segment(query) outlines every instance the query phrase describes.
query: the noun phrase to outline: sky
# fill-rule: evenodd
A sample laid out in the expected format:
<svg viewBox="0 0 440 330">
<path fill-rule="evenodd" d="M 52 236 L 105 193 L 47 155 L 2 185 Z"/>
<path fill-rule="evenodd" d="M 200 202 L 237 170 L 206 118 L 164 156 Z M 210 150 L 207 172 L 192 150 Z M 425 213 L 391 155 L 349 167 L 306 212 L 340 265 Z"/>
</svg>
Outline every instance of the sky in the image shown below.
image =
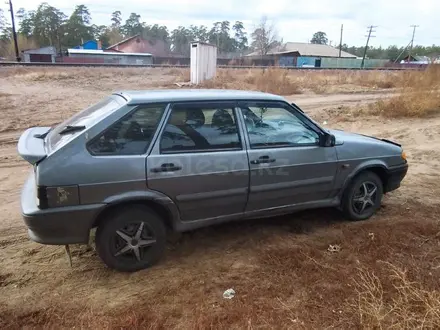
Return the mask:
<svg viewBox="0 0 440 330">
<path fill-rule="evenodd" d="M 63 0 L 45 0 L 51 5 L 63 11 L 66 15 L 70 15 L 76 5 L 85 4 L 90 10 L 92 17 L 92 23 L 99 25 L 110 25 L 111 12 L 121 10 L 124 21 L 133 11 L 141 15 L 142 20 L 149 24 L 166 25 L 170 31 L 180 25 L 187 26 L 191 24 L 211 27 L 213 22 L 225 20 L 234 21 L 239 20 L 243 22 L 249 35 L 264 14 L 273 23 L 284 42 L 309 42 L 314 32 L 325 31 L 332 45 L 339 44 L 341 25 L 343 23 L 343 42 L 351 46 L 365 45 L 368 26 L 372 25 L 376 26 L 370 42 L 373 46 L 385 46 L 392 45 L 405 46 L 410 42 L 413 30 L 409 25 L 418 25 L 415 36 L 415 44 L 424 45 L 440 44 L 440 29 L 436 20 L 440 12 L 440 0 L 318 0 L 308 1 L 280 0 L 146 0 L 85 0 L 81 1 Z M 30 0 L 13 0 L 14 11 L 22 7 L 28 10 L 35 10 L 40 1 Z M 6 10 L 8 6 L 1 0 L 0 8 Z"/>
</svg>

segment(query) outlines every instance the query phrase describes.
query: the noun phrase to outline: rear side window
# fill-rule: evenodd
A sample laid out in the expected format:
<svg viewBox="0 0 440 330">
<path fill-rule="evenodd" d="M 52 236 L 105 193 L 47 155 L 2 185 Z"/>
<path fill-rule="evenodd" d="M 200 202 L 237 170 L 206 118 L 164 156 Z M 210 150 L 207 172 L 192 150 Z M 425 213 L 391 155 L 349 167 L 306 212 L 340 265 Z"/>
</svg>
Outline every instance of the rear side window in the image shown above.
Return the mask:
<svg viewBox="0 0 440 330">
<path fill-rule="evenodd" d="M 84 126 L 87 128 L 94 125 L 103 118 L 121 107 L 125 102 L 122 98 L 116 97 L 107 97 L 99 102 L 83 110 L 57 126 L 48 134 L 48 144 L 51 150 L 57 149 L 57 148 L 71 140 L 79 131 L 72 132 L 71 134 L 58 134 L 64 130 L 66 126 Z"/>
<path fill-rule="evenodd" d="M 185 104 L 173 106 L 171 113 L 161 138 L 160 147 L 162 153 L 169 153 L 199 151 L 204 151 L 227 150 L 241 148 L 241 146 L 236 119 L 233 107 L 220 104 L 214 105 Z"/>
<path fill-rule="evenodd" d="M 97 155 L 140 155 L 145 153 L 150 144 L 167 104 L 154 104 L 156 105 L 141 106 L 137 108 L 132 112 L 114 124 L 90 142 L 88 148 L 91 153 Z"/>
</svg>

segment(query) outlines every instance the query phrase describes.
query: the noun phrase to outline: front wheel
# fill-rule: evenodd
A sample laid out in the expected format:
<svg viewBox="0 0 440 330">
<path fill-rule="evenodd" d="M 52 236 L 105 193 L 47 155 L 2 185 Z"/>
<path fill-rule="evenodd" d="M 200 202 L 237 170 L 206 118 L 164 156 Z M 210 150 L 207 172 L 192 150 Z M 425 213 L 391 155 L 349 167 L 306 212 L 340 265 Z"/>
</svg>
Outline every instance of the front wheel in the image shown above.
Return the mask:
<svg viewBox="0 0 440 330">
<path fill-rule="evenodd" d="M 166 244 L 166 229 L 162 220 L 154 211 L 147 207 L 139 206 L 127 206 L 110 215 L 107 219 L 103 219 L 98 227 L 96 234 L 96 248 L 100 257 L 107 266 L 118 271 L 133 272 L 149 267 L 158 261 L 164 252 Z"/>
<path fill-rule="evenodd" d="M 383 185 L 381 180 L 375 173 L 367 171 L 369 172 L 364 172 L 357 176 L 349 186 L 344 194 L 342 205 L 343 212 L 349 219 L 357 221 L 370 218 L 380 207 L 383 194 Z"/>
</svg>

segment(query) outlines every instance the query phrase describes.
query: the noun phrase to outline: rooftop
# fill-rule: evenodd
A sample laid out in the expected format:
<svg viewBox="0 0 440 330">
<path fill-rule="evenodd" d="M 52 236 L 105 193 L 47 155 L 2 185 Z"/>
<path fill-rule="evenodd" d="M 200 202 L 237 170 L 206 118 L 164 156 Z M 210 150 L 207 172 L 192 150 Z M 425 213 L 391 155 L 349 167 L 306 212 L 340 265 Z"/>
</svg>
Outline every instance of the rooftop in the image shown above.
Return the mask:
<svg viewBox="0 0 440 330">
<path fill-rule="evenodd" d="M 25 49 L 20 52 L 25 53 L 27 53 L 40 52 L 44 50 L 50 51 L 52 52 L 56 52 L 56 50 L 54 46 L 48 46 L 44 47 L 31 49 Z"/>
<path fill-rule="evenodd" d="M 120 55 L 129 56 L 145 56 L 150 57 L 153 55 L 149 53 L 131 53 L 113 52 L 101 50 L 89 49 L 68 49 L 68 53 L 71 54 L 82 54 L 101 55 L 105 55 L 122 56 Z"/>
<path fill-rule="evenodd" d="M 135 34 L 137 35 L 132 36 L 122 40 L 122 41 L 119 42 L 108 47 L 106 48 L 109 49 L 113 48 L 119 45 L 129 41 L 138 37 L 140 37 L 140 34 Z"/>
<path fill-rule="evenodd" d="M 147 102 L 149 103 L 158 102 L 169 102 L 192 101 L 213 101 L 236 100 L 261 100 L 284 101 L 283 97 L 277 95 L 254 91 L 229 90 L 221 89 L 165 89 L 161 90 L 150 90 L 128 91 L 120 91 L 113 94 L 120 95 L 127 99 L 129 104 L 135 104 Z"/>
<path fill-rule="evenodd" d="M 269 51 L 267 55 L 282 55 L 288 53 L 294 52 L 298 52 L 302 56 L 330 57 L 339 57 L 339 49 L 329 45 L 317 44 L 306 43 L 294 42 L 286 42 L 283 46 L 275 48 Z M 343 51 L 341 53 L 341 57 L 346 58 L 355 58 L 357 56 Z M 246 56 L 255 56 L 259 55 L 258 51 Z"/>
</svg>

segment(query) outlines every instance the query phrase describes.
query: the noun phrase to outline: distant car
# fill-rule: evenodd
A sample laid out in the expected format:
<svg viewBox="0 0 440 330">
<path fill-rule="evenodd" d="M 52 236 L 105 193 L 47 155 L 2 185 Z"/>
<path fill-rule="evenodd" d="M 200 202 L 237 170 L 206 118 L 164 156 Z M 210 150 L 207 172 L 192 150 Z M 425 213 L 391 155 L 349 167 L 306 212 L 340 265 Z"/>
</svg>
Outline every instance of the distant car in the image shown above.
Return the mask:
<svg viewBox="0 0 440 330">
<path fill-rule="evenodd" d="M 108 267 L 123 271 L 135 271 L 148 267 L 158 261 L 164 251 L 167 231 L 181 232 L 232 220 L 280 215 L 299 210 L 326 207 L 338 207 L 351 220 L 369 219 L 380 206 L 383 194 L 398 188 L 408 169 L 406 157 L 400 145 L 386 140 L 322 128 L 298 107 L 279 96 L 257 92 L 218 90 L 162 90 L 158 91 L 129 91 L 116 93 L 79 113 L 58 126 L 30 128 L 23 133 L 18 142 L 18 153 L 34 167 L 22 191 L 21 202 L 22 212 L 32 240 L 45 244 L 64 245 L 88 242 L 91 229 L 97 228 L 95 241 L 98 254 Z"/>
</svg>

